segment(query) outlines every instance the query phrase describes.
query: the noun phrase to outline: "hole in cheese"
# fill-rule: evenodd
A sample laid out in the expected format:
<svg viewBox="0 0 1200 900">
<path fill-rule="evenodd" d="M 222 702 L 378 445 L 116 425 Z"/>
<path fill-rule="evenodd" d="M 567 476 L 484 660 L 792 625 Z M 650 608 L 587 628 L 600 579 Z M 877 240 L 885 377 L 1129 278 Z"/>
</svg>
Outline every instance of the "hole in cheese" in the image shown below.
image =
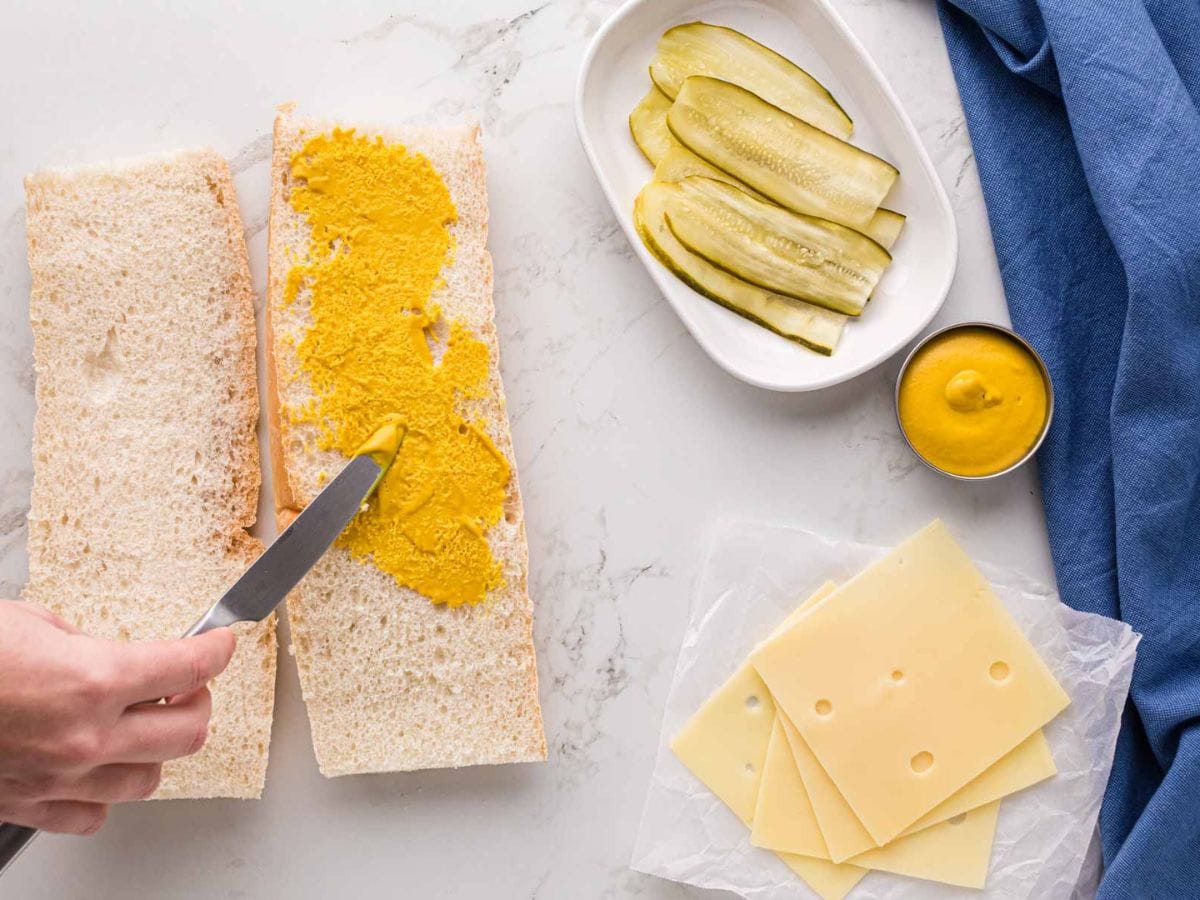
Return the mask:
<svg viewBox="0 0 1200 900">
<path fill-rule="evenodd" d="M 759 698 L 755 695 L 749 695 L 744 702 L 747 709 L 753 710 L 758 708 L 760 704 Z"/>
<path fill-rule="evenodd" d="M 817 701 L 814 708 L 816 713 L 820 716 L 829 716 L 832 711 L 832 706 L 831 702 L 825 699 L 822 699 Z"/>
<path fill-rule="evenodd" d="M 950 818 L 946 821 L 952 825 L 959 825 L 965 822 L 967 814 L 964 812 Z"/>
<path fill-rule="evenodd" d="M 904 673 L 901 669 L 897 669 L 892 671 L 891 676 L 892 681 L 898 683 L 902 682 L 904 679 Z"/>
<path fill-rule="evenodd" d="M 921 751 L 912 757 L 910 764 L 913 771 L 919 773 L 927 772 L 934 765 L 934 757 L 929 751 Z"/>
<path fill-rule="evenodd" d="M 989 674 L 992 679 L 998 681 L 1004 681 L 1010 676 L 1010 669 L 1007 663 L 1003 661 L 997 661 L 992 663 L 989 669 Z"/>
</svg>

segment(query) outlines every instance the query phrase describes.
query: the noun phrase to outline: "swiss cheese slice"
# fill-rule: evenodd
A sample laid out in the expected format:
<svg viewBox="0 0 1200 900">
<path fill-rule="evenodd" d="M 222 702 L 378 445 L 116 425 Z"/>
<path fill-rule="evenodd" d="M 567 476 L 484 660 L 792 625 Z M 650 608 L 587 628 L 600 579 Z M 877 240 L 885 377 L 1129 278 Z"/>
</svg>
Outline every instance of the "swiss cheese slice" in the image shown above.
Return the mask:
<svg viewBox="0 0 1200 900">
<path fill-rule="evenodd" d="M 775 700 L 791 720 L 877 845 L 890 841 L 1034 733 L 1066 706 L 1070 700 L 966 554 L 937 520 L 810 609 L 786 631 L 762 644 L 751 658 Z"/>
<path fill-rule="evenodd" d="M 686 767 L 698 778 L 746 825 L 751 825 L 773 730 L 775 706 L 765 685 L 748 662 L 740 667 L 705 703 L 671 742 L 671 749 Z M 841 900 L 866 873 L 866 869 L 788 853 L 777 853 L 779 857 L 824 900 Z"/>
<path fill-rule="evenodd" d="M 900 836 L 909 835 L 1021 790 L 1054 775 L 1057 770 L 1043 732 L 1039 730 L 958 791 L 908 827 Z M 784 730 L 808 801 L 828 842 L 829 858 L 839 862 L 875 847 L 875 843 L 786 715 L 778 713 L 776 728 Z M 780 634 L 796 623 L 803 613 L 833 591 L 824 589 L 815 594 L 788 617 L 772 636 Z"/>
<path fill-rule="evenodd" d="M 753 819 L 751 843 L 767 849 L 829 860 L 829 852 L 793 757 L 781 718 L 777 713 L 768 748 Z"/>
<path fill-rule="evenodd" d="M 816 819 L 829 859 L 839 863 L 876 845 L 857 818 L 786 715 L 777 711 L 776 727 L 783 731 L 793 753 L 793 763 L 805 792 L 805 798 Z M 831 594 L 835 588 L 831 586 L 816 593 L 797 608 L 772 634 L 772 639 L 785 632 L 818 602 Z"/>
<path fill-rule="evenodd" d="M 841 862 L 877 846 L 804 740 L 785 714 L 779 713 L 777 719 L 789 741 L 797 771 L 800 776 L 832 860 Z"/>
<path fill-rule="evenodd" d="M 1039 730 L 973 780 L 901 833 L 900 837 L 911 835 L 971 810 L 1015 793 L 1054 775 L 1057 770 L 1043 732 Z M 841 862 L 876 846 L 874 842 L 802 737 L 785 715 L 777 712 L 778 726 L 783 728 L 809 801 L 821 829 L 831 859 Z"/>
<path fill-rule="evenodd" d="M 751 665 L 746 661 L 705 702 L 670 742 L 670 747 L 678 759 L 747 825 L 752 821 L 775 716 L 775 705 L 765 684 Z M 799 609 L 831 593 L 836 588 L 832 582 L 826 582 Z"/>
<path fill-rule="evenodd" d="M 724 802 L 739 819 L 749 825 L 752 821 L 774 726 L 775 707 L 766 686 L 748 662 L 742 665 L 706 702 L 671 741 L 672 750 L 685 766 Z M 793 854 L 778 853 L 779 858 L 824 900 L 841 900 L 866 873 L 866 869 Z M 806 602 L 812 602 L 832 592 L 834 585 L 828 581 Z"/>
<path fill-rule="evenodd" d="M 909 835 L 1022 790 L 1056 774 L 1057 769 L 1043 731 L 1039 730 L 946 800 L 919 819 L 901 834 Z"/>
<path fill-rule="evenodd" d="M 848 859 L 846 864 L 872 869 L 877 869 L 958 886 L 981 887 L 985 880 L 995 834 L 998 801 L 965 812 L 952 819 L 927 827 L 918 834 L 903 836 L 877 849 L 833 787 L 837 802 L 858 830 L 849 846 L 868 847 Z M 771 839 L 782 842 L 794 841 L 796 833 L 803 834 L 816 822 L 814 804 L 794 804 L 790 831 L 782 823 L 768 834 Z M 795 733 L 794 727 L 777 711 L 776 729 L 787 735 Z M 768 780 L 764 778 L 759 799 L 759 810 L 763 809 Z M 767 771 L 774 775 L 769 753 Z M 765 841 L 758 841 L 760 846 L 773 846 Z M 812 823 L 803 821 L 805 817 L 812 817 Z"/>
<path fill-rule="evenodd" d="M 751 666 L 744 664 L 714 693 L 671 741 L 670 746 L 677 758 L 727 806 L 745 824 L 752 822 L 775 715 L 775 706 L 765 684 Z"/>
<path fill-rule="evenodd" d="M 890 844 L 866 852 L 852 859 L 851 863 L 873 869 L 970 888 L 984 888 L 986 880 L 1001 801 L 995 801 L 913 835 L 901 838 Z"/>
<path fill-rule="evenodd" d="M 828 861 L 799 855 L 782 853 L 777 854 L 784 863 L 806 883 L 823 900 L 842 900 L 857 883 L 866 875 L 868 870 L 857 866 L 843 864 L 839 865 Z"/>
</svg>

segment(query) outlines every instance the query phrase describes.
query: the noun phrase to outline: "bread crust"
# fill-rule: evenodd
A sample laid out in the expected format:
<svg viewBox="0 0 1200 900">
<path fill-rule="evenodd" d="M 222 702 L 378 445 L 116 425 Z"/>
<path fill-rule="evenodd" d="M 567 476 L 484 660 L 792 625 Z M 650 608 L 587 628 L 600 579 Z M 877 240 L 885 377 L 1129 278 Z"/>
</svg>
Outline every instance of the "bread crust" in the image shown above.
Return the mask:
<svg viewBox="0 0 1200 900">
<path fill-rule="evenodd" d="M 236 376 L 243 394 L 238 418 L 240 429 L 237 443 L 248 449 L 236 468 L 234 504 L 230 520 L 226 525 L 231 539 L 251 560 L 262 552 L 262 544 L 248 533 L 257 521 L 258 494 L 261 487 L 261 471 L 258 458 L 257 424 L 259 412 L 256 360 L 257 343 L 254 308 L 254 297 L 242 222 L 231 172 L 226 161 L 213 151 L 210 161 L 209 173 L 216 182 L 213 192 L 218 203 L 226 212 L 226 239 L 231 257 L 243 261 L 233 269 L 234 276 L 228 283 L 230 309 L 237 318 L 243 341 L 236 353 Z"/>
<path fill-rule="evenodd" d="M 491 363 L 485 397 L 469 405 L 468 412 L 479 417 L 513 469 L 502 520 L 489 536 L 509 582 L 477 607 L 439 608 L 370 565 L 352 559 L 343 548 L 334 547 L 288 600 L 293 642 L 320 768 L 325 775 L 541 760 L 546 756 L 532 634 L 532 607 L 527 588 L 528 556 L 520 491 L 499 368 L 499 349 L 494 322 L 492 261 L 486 250 L 486 175 L 476 127 L 458 130 L 365 128 L 359 130 L 405 144 L 454 170 L 444 174 L 460 216 L 455 262 L 443 272 L 449 287 L 435 298 L 449 318 L 467 317 L 477 337 L 488 345 Z M 269 246 L 268 311 L 272 389 L 269 423 L 278 518 L 295 514 L 320 488 L 310 475 L 316 456 L 280 413 L 298 368 L 278 328 L 290 251 L 303 251 L 308 231 L 286 200 L 291 155 L 307 136 L 346 124 L 297 118 L 291 104 L 281 106 L 274 130 Z M 358 640 L 374 641 L 374 651 L 411 670 L 405 678 L 368 669 L 368 664 L 353 657 Z M 393 694 L 374 698 L 371 714 L 358 716 L 338 707 L 338 696 L 376 690 L 381 684 Z M 410 704 L 430 706 L 434 720 L 423 738 L 410 732 L 421 725 L 402 708 Z M 488 680 L 473 680 L 474 653 L 489 657 L 500 674 Z M 333 636 L 348 620 L 370 622 L 370 630 L 353 639 Z M 322 602 L 333 592 L 347 594 L 344 616 L 329 616 Z M 345 461 L 329 453 L 321 459 L 332 475 Z M 350 656 L 345 673 L 324 654 Z M 414 643 L 436 643 L 432 656 Z"/>
<path fill-rule="evenodd" d="M 300 507 L 293 494 L 282 442 L 283 427 L 279 395 L 278 346 L 274 332 L 274 308 L 276 298 L 282 299 L 284 286 L 277 280 L 286 277 L 278 265 L 268 264 L 268 299 L 265 305 L 265 336 L 267 344 L 265 358 L 267 389 L 266 403 L 269 453 L 272 469 L 272 486 L 277 529 L 282 530 L 296 517 Z M 280 239 L 276 228 L 272 226 L 275 216 L 276 186 L 283 183 L 283 175 L 288 161 L 279 153 L 273 151 L 271 159 L 271 197 L 268 228 L 268 259 L 272 264 L 282 250 L 276 245 Z M 284 116 L 294 110 L 294 103 L 280 105 L 273 127 L 273 146 L 279 147 Z"/>
</svg>

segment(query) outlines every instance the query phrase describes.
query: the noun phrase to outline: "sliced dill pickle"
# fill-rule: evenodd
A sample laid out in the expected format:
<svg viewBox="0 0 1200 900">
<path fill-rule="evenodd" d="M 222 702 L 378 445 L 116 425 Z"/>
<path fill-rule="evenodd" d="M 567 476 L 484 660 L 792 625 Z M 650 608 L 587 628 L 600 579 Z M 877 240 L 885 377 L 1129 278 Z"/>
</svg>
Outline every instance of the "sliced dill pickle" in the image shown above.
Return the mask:
<svg viewBox="0 0 1200 900">
<path fill-rule="evenodd" d="M 667 113 L 673 101 L 652 84 L 649 91 L 635 107 L 629 117 L 629 125 L 634 141 L 643 154 L 653 165 L 657 165 L 670 149 L 681 146 L 667 127 Z"/>
<path fill-rule="evenodd" d="M 826 309 L 766 290 L 741 280 L 689 251 L 675 238 L 666 221 L 666 209 L 682 189 L 677 185 L 652 181 L 641 190 L 634 203 L 634 223 L 645 245 L 670 271 L 699 293 L 738 314 L 782 336 L 824 355 L 830 355 L 836 347 L 846 322 L 846 317 Z"/>
<path fill-rule="evenodd" d="M 654 181 L 670 183 L 677 183 L 690 176 L 697 176 L 710 178 L 730 184 L 762 199 L 766 199 L 747 185 L 720 169 L 707 162 L 677 142 L 662 158 L 657 164 L 653 174 Z"/>
<path fill-rule="evenodd" d="M 890 209 L 880 208 L 869 223 L 862 229 L 863 233 L 887 250 L 891 250 L 899 236 L 906 222 L 906 216 Z"/>
<path fill-rule="evenodd" d="M 670 230 L 685 248 L 743 280 L 773 292 L 790 296 L 851 316 L 859 315 L 891 259 L 886 250 L 864 235 L 845 226 L 791 211 L 752 197 L 732 185 L 694 175 L 678 183 L 679 190 L 666 204 L 665 213 Z"/>
<path fill-rule="evenodd" d="M 852 134 L 853 122 L 828 90 L 807 72 L 776 52 L 733 29 L 700 22 L 692 22 L 671 28 L 659 39 L 650 70 L 651 77 L 663 93 L 674 100 L 686 77 L 694 75 L 705 75 L 741 86 L 774 105 L 833 135 L 844 138 Z"/>
<path fill-rule="evenodd" d="M 695 75 L 685 79 L 667 115 L 668 126 L 675 137 L 691 151 L 772 200 L 795 211 L 861 229 L 868 225 L 899 174 L 894 165 L 832 136 L 770 104 L 741 87 L 709 77 Z"/>
<path fill-rule="evenodd" d="M 676 144 L 662 158 L 656 166 L 653 176 L 655 181 L 676 183 L 690 176 L 707 177 L 732 185 L 759 199 L 768 199 L 737 179 L 702 159 L 682 145 Z M 906 221 L 904 215 L 889 209 L 879 208 L 868 224 L 861 229 L 862 233 L 889 251 L 897 239 Z"/>
</svg>

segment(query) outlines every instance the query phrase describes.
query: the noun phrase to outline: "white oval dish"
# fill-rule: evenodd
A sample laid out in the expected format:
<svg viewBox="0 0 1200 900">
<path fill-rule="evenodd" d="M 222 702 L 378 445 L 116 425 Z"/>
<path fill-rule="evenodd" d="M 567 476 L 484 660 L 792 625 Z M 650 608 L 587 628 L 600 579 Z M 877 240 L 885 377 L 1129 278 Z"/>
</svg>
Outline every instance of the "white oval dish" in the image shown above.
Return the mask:
<svg viewBox="0 0 1200 900">
<path fill-rule="evenodd" d="M 888 359 L 917 335 L 939 310 L 951 285 L 957 259 L 957 233 L 949 201 L 915 129 L 877 67 L 826 0 L 718 0 L 697 5 L 693 0 L 631 0 L 599 30 L 583 61 L 576 92 L 576 122 L 580 139 L 601 185 L 632 246 L 663 293 L 699 344 L 726 371 L 748 383 L 778 391 L 810 391 L 848 380 Z M 904 231 L 892 251 L 894 259 L 862 317 L 848 323 L 842 341 L 831 357 L 822 356 L 784 339 L 709 301 L 678 280 L 647 251 L 634 229 L 631 213 L 635 196 L 653 172 L 631 139 L 627 122 L 630 111 L 650 86 L 648 68 L 658 36 L 672 25 L 697 20 L 733 27 L 788 57 L 825 84 L 854 120 L 852 142 L 891 161 L 902 175 L 884 204 L 908 216 Z"/>
</svg>

